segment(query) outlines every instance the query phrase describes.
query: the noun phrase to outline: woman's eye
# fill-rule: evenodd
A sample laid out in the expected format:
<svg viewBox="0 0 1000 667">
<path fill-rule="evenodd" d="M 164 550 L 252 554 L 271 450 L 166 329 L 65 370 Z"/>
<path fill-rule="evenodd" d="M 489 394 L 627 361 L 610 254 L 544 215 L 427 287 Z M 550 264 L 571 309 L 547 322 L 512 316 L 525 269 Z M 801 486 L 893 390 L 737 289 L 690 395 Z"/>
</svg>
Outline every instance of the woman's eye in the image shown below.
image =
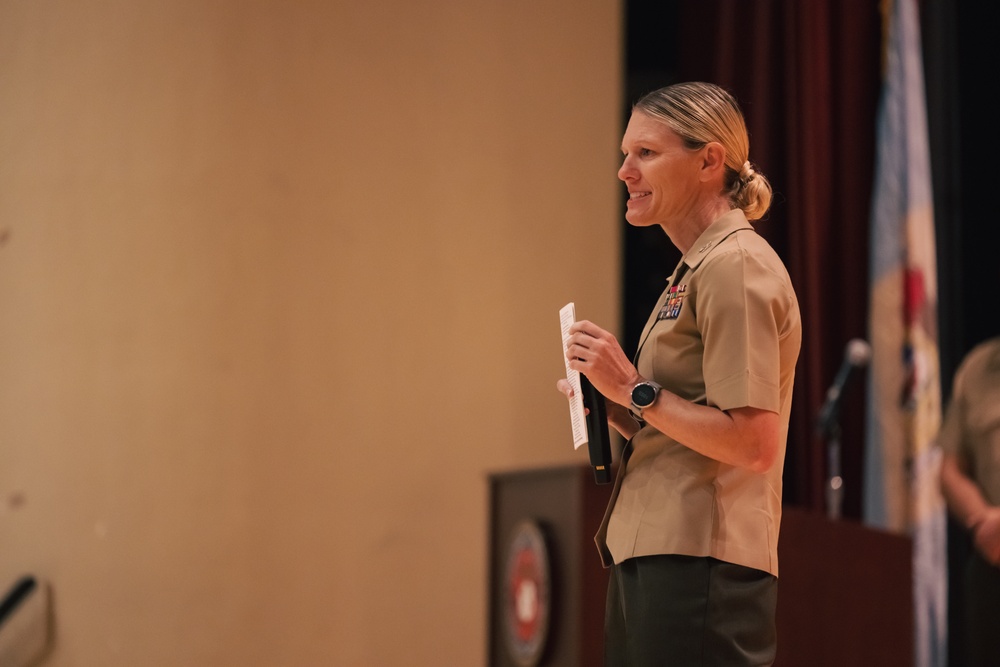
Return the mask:
<svg viewBox="0 0 1000 667">
<path fill-rule="evenodd" d="M 648 157 L 652 155 L 653 151 L 647 148 L 641 148 L 639 151 L 639 155 L 642 157 Z"/>
</svg>

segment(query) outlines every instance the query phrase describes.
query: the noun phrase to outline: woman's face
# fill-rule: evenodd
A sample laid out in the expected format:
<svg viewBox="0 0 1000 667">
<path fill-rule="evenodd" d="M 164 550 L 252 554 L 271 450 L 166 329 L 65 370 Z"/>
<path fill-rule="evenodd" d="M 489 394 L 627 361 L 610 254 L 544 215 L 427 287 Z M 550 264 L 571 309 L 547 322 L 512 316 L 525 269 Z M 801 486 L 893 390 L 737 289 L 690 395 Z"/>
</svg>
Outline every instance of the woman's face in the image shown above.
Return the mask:
<svg viewBox="0 0 1000 667">
<path fill-rule="evenodd" d="M 702 162 L 702 150 L 693 150 L 685 147 L 681 138 L 664 123 L 644 113 L 637 111 L 631 115 L 621 146 L 624 159 L 617 176 L 626 184 L 629 195 L 625 219 L 634 226 L 669 225 L 672 221 L 682 219 L 697 205 L 700 166 Z"/>
</svg>

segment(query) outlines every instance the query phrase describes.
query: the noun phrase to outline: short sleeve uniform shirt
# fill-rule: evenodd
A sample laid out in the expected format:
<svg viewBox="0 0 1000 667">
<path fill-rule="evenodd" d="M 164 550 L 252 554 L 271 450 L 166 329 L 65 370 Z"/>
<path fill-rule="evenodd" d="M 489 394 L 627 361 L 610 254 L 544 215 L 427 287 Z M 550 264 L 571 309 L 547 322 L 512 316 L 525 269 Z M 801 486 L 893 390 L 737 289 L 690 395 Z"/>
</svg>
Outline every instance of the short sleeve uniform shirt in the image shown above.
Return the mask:
<svg viewBox="0 0 1000 667">
<path fill-rule="evenodd" d="M 777 542 L 781 511 L 781 481 L 795 367 L 801 342 L 801 325 L 797 300 L 786 270 L 777 254 L 755 231 L 738 208 L 727 213 L 710 226 L 683 257 L 643 331 L 636 363 L 639 373 L 689 401 L 725 410 L 751 406 L 780 414 L 780 449 L 778 461 L 767 473 L 756 473 L 703 456 L 646 424 L 630 441 L 628 461 L 622 465 L 597 542 L 606 566 L 636 556 L 663 554 L 707 556 L 777 574 Z"/>
<path fill-rule="evenodd" d="M 947 407 L 938 442 L 944 450 L 957 455 L 968 462 L 970 474 L 982 490 L 985 498 L 991 505 L 1000 505 L 1000 337 L 978 344 L 964 359 L 955 374 L 951 398 Z"/>
</svg>

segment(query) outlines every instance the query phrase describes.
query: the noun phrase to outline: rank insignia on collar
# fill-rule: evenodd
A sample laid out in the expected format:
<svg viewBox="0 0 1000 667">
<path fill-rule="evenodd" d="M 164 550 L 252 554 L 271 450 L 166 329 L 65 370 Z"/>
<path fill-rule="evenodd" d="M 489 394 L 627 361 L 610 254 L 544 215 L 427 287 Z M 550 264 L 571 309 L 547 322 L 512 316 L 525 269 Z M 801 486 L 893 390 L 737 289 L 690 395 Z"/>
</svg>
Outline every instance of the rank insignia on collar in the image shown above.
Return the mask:
<svg viewBox="0 0 1000 667">
<path fill-rule="evenodd" d="M 684 285 L 678 285 L 670 287 L 667 298 L 657 317 L 657 321 L 677 319 L 680 313 L 685 295 L 686 289 L 686 284 Z"/>
</svg>

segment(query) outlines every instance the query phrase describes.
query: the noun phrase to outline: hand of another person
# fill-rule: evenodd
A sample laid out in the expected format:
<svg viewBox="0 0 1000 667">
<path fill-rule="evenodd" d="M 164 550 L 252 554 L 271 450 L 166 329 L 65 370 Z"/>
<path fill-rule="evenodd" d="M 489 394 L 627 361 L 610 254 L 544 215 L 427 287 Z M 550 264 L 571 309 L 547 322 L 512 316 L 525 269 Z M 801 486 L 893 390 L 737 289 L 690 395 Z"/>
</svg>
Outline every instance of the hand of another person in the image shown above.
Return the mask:
<svg viewBox="0 0 1000 667">
<path fill-rule="evenodd" d="M 975 547 L 987 561 L 996 566 L 1000 566 L 1000 507 L 990 507 L 976 525 L 973 534 Z"/>
</svg>

